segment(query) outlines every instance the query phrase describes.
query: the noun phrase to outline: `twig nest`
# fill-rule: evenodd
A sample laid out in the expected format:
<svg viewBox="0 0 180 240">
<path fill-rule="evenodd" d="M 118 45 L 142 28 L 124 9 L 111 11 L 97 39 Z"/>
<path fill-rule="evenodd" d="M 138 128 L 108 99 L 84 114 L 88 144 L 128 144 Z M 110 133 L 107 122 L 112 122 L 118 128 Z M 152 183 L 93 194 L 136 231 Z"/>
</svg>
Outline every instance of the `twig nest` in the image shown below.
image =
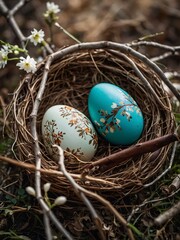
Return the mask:
<svg viewBox="0 0 180 240">
<path fill-rule="evenodd" d="M 170 102 L 166 93 L 162 85 L 162 72 L 156 65 L 148 60 L 145 56 L 125 45 L 109 42 L 98 42 L 96 43 L 85 43 L 79 44 L 65 48 L 55 53 L 49 57 L 40 65 L 38 70 L 35 74 L 27 76 L 20 84 L 14 95 L 11 105 L 13 120 L 12 131 L 16 140 L 16 144 L 19 160 L 29 162 L 35 164 L 37 155 L 41 156 L 42 168 L 52 170 L 58 170 L 58 164 L 48 152 L 44 144 L 41 129 L 42 120 L 45 113 L 49 108 L 55 105 L 66 105 L 75 108 L 89 118 L 88 105 L 88 98 L 90 91 L 96 84 L 105 82 L 113 84 L 121 88 L 130 94 L 141 110 L 144 118 L 144 129 L 137 143 L 142 143 L 165 135 L 174 132 L 175 124 Z M 151 181 L 154 176 L 161 171 L 168 158 L 168 154 L 171 144 L 159 149 L 159 150 L 130 158 L 109 169 L 103 169 L 94 168 L 87 172 L 86 177 L 82 178 L 81 175 L 85 166 L 86 162 L 82 161 L 76 156 L 71 155 L 71 158 L 65 158 L 65 164 L 68 171 L 80 185 L 90 190 L 94 190 L 103 194 L 118 196 L 136 192 L 142 188 L 144 183 Z M 60 174 L 42 174 L 42 180 L 53 183 L 51 189 L 66 196 L 72 195 L 73 190 L 66 178 Z M 91 161 L 95 161 L 121 150 L 121 146 L 113 146 L 99 135 L 98 147 L 95 155 Z M 33 139 L 37 132 L 38 148 Z M 34 119 L 37 120 L 34 127 Z M 36 115 L 37 118 L 31 119 Z"/>
</svg>

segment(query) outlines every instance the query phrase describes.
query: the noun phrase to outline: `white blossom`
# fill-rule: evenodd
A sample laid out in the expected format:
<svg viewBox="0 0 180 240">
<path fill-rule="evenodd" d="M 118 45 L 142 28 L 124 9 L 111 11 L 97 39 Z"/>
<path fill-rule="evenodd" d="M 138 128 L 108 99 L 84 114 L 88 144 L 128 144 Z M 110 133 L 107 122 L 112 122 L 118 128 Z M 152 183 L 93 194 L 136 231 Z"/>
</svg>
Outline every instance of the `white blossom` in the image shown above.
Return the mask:
<svg viewBox="0 0 180 240">
<path fill-rule="evenodd" d="M 111 106 L 111 108 L 114 108 L 112 109 L 117 108 L 117 104 L 113 102 Z"/>
<path fill-rule="evenodd" d="M 44 191 L 47 192 L 48 192 L 51 186 L 51 183 L 47 182 L 49 183 L 44 184 L 44 185 L 43 188 L 44 186 Z"/>
<path fill-rule="evenodd" d="M 46 6 L 47 8 L 47 12 L 45 12 L 49 15 L 52 14 L 58 14 L 56 13 L 60 12 L 59 6 L 53 2 L 47 2 Z"/>
<path fill-rule="evenodd" d="M 111 133 L 114 133 L 115 129 L 113 127 L 109 127 L 111 128 L 109 129 Z"/>
<path fill-rule="evenodd" d="M 36 66 L 37 62 L 33 59 L 35 58 L 32 58 L 28 55 L 26 58 L 22 57 L 20 57 L 20 62 L 15 65 L 18 66 L 20 70 L 24 70 L 28 73 L 32 72 L 33 73 L 35 72 L 37 68 Z"/>
<path fill-rule="evenodd" d="M 105 123 L 105 118 L 101 118 L 100 121 L 100 122 Z"/>
<path fill-rule="evenodd" d="M 4 44 L 0 50 L 0 68 L 4 68 L 7 63 L 9 50 L 8 51 L 8 47 L 5 45 Z"/>
<path fill-rule="evenodd" d="M 63 205 L 67 200 L 68 199 L 64 196 L 60 196 L 56 198 L 54 202 L 54 205 Z"/>
<path fill-rule="evenodd" d="M 116 118 L 116 124 L 119 124 L 120 123 L 120 119 Z"/>
<path fill-rule="evenodd" d="M 33 187 L 29 186 L 27 188 L 26 186 L 26 191 L 29 195 L 36 196 L 36 193 Z"/>
<path fill-rule="evenodd" d="M 31 30 L 31 34 L 28 38 L 35 46 L 39 43 L 43 42 L 44 41 L 44 37 L 45 35 L 43 30 L 42 29 L 38 31 L 35 29 L 32 31 Z"/>
</svg>

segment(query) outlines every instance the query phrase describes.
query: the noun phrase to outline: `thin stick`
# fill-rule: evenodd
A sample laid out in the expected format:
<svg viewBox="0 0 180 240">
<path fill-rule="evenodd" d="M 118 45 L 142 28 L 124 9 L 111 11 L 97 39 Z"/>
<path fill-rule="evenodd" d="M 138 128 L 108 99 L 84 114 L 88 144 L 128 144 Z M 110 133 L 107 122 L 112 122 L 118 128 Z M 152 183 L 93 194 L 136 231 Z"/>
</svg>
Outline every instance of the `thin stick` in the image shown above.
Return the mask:
<svg viewBox="0 0 180 240">
<path fill-rule="evenodd" d="M 32 111 L 30 116 L 32 120 L 31 123 L 31 130 L 32 136 L 34 140 L 34 153 L 36 162 L 35 179 L 35 183 L 36 197 L 42 209 L 44 214 L 48 216 L 44 217 L 45 220 L 44 225 L 45 223 L 45 228 L 49 228 L 49 221 L 47 221 L 47 217 L 49 216 L 52 221 L 59 230 L 60 231 L 66 236 L 68 240 L 72 240 L 73 239 L 70 234 L 66 231 L 59 221 L 52 212 L 44 201 L 42 197 L 41 188 L 41 170 L 40 172 L 41 166 L 41 155 L 38 137 L 36 126 L 37 119 L 37 115 L 39 107 L 45 87 L 45 85 L 47 78 L 49 70 L 50 65 L 52 60 L 52 57 L 50 56 L 47 61 L 45 67 L 45 68 L 40 86 L 39 90 L 36 97 Z M 49 237 L 50 231 L 50 229 L 46 231 L 47 237 Z"/>
<path fill-rule="evenodd" d="M 168 168 L 159 175 L 156 177 L 158 178 L 156 178 L 151 182 L 144 185 L 142 186 L 145 188 L 146 188 L 153 185 L 153 184 L 162 178 L 172 167 L 172 166 L 174 159 L 177 146 L 177 142 L 175 142 L 173 148 L 169 164 Z"/>
<path fill-rule="evenodd" d="M 59 162 L 60 168 L 64 175 L 69 181 L 72 185 L 73 186 L 76 193 L 77 194 L 82 193 L 78 196 L 82 197 L 84 195 L 86 200 L 88 200 L 88 204 L 87 207 L 88 207 L 91 212 L 92 216 L 94 216 L 97 221 L 98 225 L 101 222 L 95 211 L 94 213 L 94 208 L 92 208 L 92 205 L 88 205 L 91 203 L 90 202 L 85 195 L 85 194 L 92 197 L 96 199 L 105 205 L 117 218 L 125 228 L 126 229 L 131 240 L 135 240 L 129 225 L 128 225 L 126 221 L 111 204 L 111 203 L 99 195 L 87 190 L 84 188 L 78 185 L 74 180 L 69 174 L 66 170 L 65 166 L 64 165 L 64 158 L 63 151 L 61 147 L 57 145 L 54 145 L 52 146 L 58 148 L 60 159 L 59 157 Z M 101 235 L 102 237 L 103 237 L 103 235 Z M 102 234 L 102 232 L 100 233 Z M 101 238 L 103 239 L 105 238 Z M 83 200 L 84 202 L 84 199 Z M 86 202 L 85 203 L 86 205 Z"/>
<path fill-rule="evenodd" d="M 175 195 L 180 191 L 180 189 L 178 189 L 178 190 L 172 193 L 172 194 L 162 198 L 158 198 L 150 200 L 149 199 L 145 199 L 143 202 L 143 203 L 140 204 L 133 209 L 127 220 L 127 222 L 131 222 L 130 221 L 134 214 L 141 210 L 141 208 L 148 204 L 154 203 L 161 202 L 165 200 L 169 199 Z"/>
<path fill-rule="evenodd" d="M 102 222 L 95 209 L 89 200 L 86 196 L 82 191 L 83 188 L 78 185 L 72 177 L 67 171 L 64 164 L 64 153 L 63 149 L 59 146 L 57 145 L 53 145 L 53 147 L 58 149 L 59 157 L 59 162 L 60 169 L 64 175 L 68 180 L 73 187 L 75 192 L 76 193 L 78 197 L 80 197 L 85 204 L 89 210 L 93 218 L 98 230 L 99 230 L 100 234 L 102 240 L 105 239 L 105 236 L 102 230 Z"/>
<path fill-rule="evenodd" d="M 116 166 L 121 163 L 130 158 L 135 156 L 140 155 L 151 152 L 154 152 L 159 149 L 166 145 L 167 145 L 175 141 L 179 141 L 179 136 L 175 134 L 170 134 L 151 140 L 141 143 L 139 143 L 126 149 L 120 151 L 109 156 L 105 157 L 101 159 L 86 165 L 84 168 L 87 169 L 91 169 L 96 166 L 104 166 L 108 168 L 111 168 L 112 166 Z"/>
<path fill-rule="evenodd" d="M 170 220 L 174 217 L 180 213 L 180 201 L 177 203 L 169 209 L 163 213 L 161 214 L 156 218 L 155 217 L 154 223 L 155 225 L 160 226 L 164 224 L 166 222 Z"/>
<path fill-rule="evenodd" d="M 80 174 L 75 174 L 71 173 L 70 175 L 74 178 L 78 180 L 85 180 L 98 183 L 101 184 L 105 184 L 110 186 L 113 187 L 113 186 L 117 188 L 118 186 L 118 185 L 109 181 L 105 180 L 99 178 L 86 175 L 82 177 L 82 175 Z M 16 166 L 30 170 L 34 172 L 36 171 L 36 169 L 35 165 L 27 163 L 10 158 L 0 155 L 0 160 Z M 38 170 L 43 174 L 53 176 L 58 176 L 62 177 L 63 175 L 64 174 L 60 171 L 58 171 L 50 169 L 51 170 L 41 168 L 41 169 Z"/>
<path fill-rule="evenodd" d="M 52 240 L 53 239 L 50 225 L 50 221 L 48 215 L 44 213 L 43 216 L 44 220 L 44 224 L 46 227 L 45 226 L 45 231 L 47 239 L 48 240 Z"/>
<path fill-rule="evenodd" d="M 172 192 L 180 188 L 180 174 L 178 174 L 174 180 L 172 182 L 168 188 L 170 193 L 171 192 Z"/>
<path fill-rule="evenodd" d="M 114 215 L 115 215 L 119 222 L 123 225 L 127 232 L 129 237 L 131 240 L 135 240 L 135 239 L 132 232 L 130 228 L 131 227 L 124 218 L 114 207 L 110 202 L 101 196 L 84 188 L 80 189 L 87 195 L 95 199 L 101 203 Z"/>
<path fill-rule="evenodd" d="M 18 10 L 24 6 L 24 5 L 30 1 L 31 0 L 21 0 L 11 9 L 12 10 L 8 9 L 3 0 L 0 0 L 0 10 L 2 14 L 3 14 L 13 31 L 15 35 L 16 35 L 20 42 L 23 48 L 25 47 L 25 42 L 27 41 L 27 37 L 25 37 L 18 24 L 14 16 Z M 53 51 L 49 45 L 50 44 L 46 43 L 43 45 L 46 50 L 50 55 L 51 53 L 52 55 Z"/>
<path fill-rule="evenodd" d="M 118 53 L 120 52 L 109 50 L 111 51 L 107 51 L 117 56 L 121 56 L 122 57 L 128 62 L 129 62 L 139 78 L 140 78 L 144 85 L 146 86 L 148 92 L 149 91 L 153 96 L 155 101 L 157 101 L 161 107 L 162 105 L 163 109 L 165 107 L 161 101 L 152 87 L 149 82 L 146 78 L 141 72 L 136 65 L 134 61 L 129 58 L 129 57 L 122 53 Z"/>
<path fill-rule="evenodd" d="M 21 43 L 22 47 L 26 46 L 25 45 L 26 38 L 23 34 L 18 25 L 14 17 L 14 15 L 18 9 L 24 5 L 26 1 L 22 0 L 17 3 L 11 11 L 8 9 L 3 0 L 0 0 L 0 9 L 2 13 L 8 22 L 15 34 L 18 38 Z"/>
</svg>

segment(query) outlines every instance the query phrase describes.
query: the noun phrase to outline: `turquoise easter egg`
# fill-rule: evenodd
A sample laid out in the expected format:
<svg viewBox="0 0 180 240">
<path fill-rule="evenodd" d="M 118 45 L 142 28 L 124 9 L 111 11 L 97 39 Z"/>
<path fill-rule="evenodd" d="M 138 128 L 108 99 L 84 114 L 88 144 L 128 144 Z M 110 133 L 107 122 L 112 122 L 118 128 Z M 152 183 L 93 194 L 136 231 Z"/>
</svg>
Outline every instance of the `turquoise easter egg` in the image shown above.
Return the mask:
<svg viewBox="0 0 180 240">
<path fill-rule="evenodd" d="M 144 121 L 142 113 L 139 107 L 135 101 L 126 91 L 115 85 L 108 83 L 99 83 L 92 88 L 89 94 L 88 101 L 88 108 L 91 119 L 97 130 L 97 132 L 113 145 L 130 145 L 136 142 L 140 137 L 142 133 L 144 126 Z"/>
</svg>

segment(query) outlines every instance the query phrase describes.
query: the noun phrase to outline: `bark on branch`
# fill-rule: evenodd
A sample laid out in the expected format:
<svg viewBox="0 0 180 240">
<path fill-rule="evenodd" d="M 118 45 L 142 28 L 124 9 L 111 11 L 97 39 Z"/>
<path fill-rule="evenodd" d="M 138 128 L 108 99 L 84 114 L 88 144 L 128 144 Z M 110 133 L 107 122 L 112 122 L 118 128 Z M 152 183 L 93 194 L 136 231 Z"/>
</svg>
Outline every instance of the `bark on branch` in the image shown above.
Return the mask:
<svg viewBox="0 0 180 240">
<path fill-rule="evenodd" d="M 133 157 L 147 153 L 152 152 L 154 152 L 163 147 L 173 142 L 178 141 L 179 141 L 179 137 L 178 135 L 174 133 L 175 134 L 169 134 L 143 143 L 139 143 L 126 149 L 120 151 L 109 156 L 105 157 L 101 159 L 91 163 L 85 166 L 85 169 L 91 169 L 96 166 L 110 168 L 119 164 L 132 157 Z"/>
<path fill-rule="evenodd" d="M 175 205 L 165 212 L 157 217 L 154 221 L 155 225 L 159 226 L 163 225 L 163 224 L 171 219 L 175 216 L 179 214 L 180 212 L 180 200 L 179 202 L 175 204 Z"/>
</svg>

